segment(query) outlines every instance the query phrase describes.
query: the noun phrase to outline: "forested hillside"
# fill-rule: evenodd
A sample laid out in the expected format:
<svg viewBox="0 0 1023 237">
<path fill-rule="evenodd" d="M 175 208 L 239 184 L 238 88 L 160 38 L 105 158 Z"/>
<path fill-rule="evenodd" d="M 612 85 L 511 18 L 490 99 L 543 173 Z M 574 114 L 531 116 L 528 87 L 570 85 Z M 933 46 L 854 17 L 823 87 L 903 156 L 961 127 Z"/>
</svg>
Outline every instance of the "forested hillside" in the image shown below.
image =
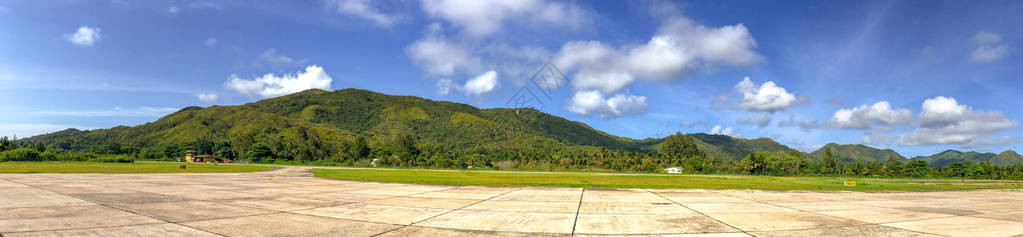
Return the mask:
<svg viewBox="0 0 1023 237">
<path fill-rule="evenodd" d="M 808 155 L 813 159 L 819 161 L 823 158 L 825 149 L 830 149 L 838 161 L 847 163 L 862 162 L 872 162 L 870 161 L 884 162 L 893 157 L 900 161 L 906 161 L 906 158 L 891 149 L 879 149 L 859 144 L 841 144 L 830 143 Z"/>
<path fill-rule="evenodd" d="M 927 161 L 931 167 L 942 167 L 957 162 L 967 162 L 978 163 L 989 162 L 993 164 L 1004 166 L 1009 165 L 1014 165 L 1023 164 L 1023 156 L 1021 156 L 1014 151 L 1010 150 L 1005 151 L 999 154 L 990 153 L 964 152 L 953 150 L 949 150 L 929 156 L 923 156 L 913 157 L 916 159 Z"/>
<path fill-rule="evenodd" d="M 480 109 L 464 104 L 406 96 L 396 96 L 355 89 L 328 91 L 314 89 L 237 106 L 188 107 L 152 122 L 132 127 L 124 126 L 86 131 L 71 129 L 18 140 L 22 144 L 58 150 L 127 155 L 141 159 L 178 159 L 188 150 L 195 150 L 200 154 L 211 154 L 223 158 L 270 162 L 292 162 L 352 165 L 368 165 L 375 159 L 379 165 L 441 167 L 483 167 L 545 169 L 568 169 L 587 168 L 655 171 L 665 167 L 680 166 L 690 171 L 768 172 L 773 173 L 816 173 L 867 172 L 887 163 L 908 161 L 890 148 L 882 150 L 860 145 L 829 144 L 810 154 L 797 151 L 767 138 L 745 139 L 699 133 L 673 135 L 677 140 L 662 138 L 634 139 L 614 136 L 580 123 L 531 109 Z M 936 166 L 965 161 L 976 163 L 988 160 L 1000 165 L 1019 164 L 1019 154 L 1009 151 L 998 155 L 988 153 L 975 156 L 968 153 L 952 156 L 944 153 L 919 159 L 930 161 Z M 835 162 L 822 162 L 825 149 L 832 151 Z M 850 164 L 847 170 L 841 163 Z"/>
</svg>

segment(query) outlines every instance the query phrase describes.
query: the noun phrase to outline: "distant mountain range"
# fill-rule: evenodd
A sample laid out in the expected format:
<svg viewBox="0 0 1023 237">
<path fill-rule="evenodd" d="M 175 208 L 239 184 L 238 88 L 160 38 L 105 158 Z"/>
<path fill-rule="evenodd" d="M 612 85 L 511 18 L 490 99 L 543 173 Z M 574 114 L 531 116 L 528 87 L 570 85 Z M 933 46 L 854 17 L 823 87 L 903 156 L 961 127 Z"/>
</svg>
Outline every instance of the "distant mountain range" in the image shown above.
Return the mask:
<svg viewBox="0 0 1023 237">
<path fill-rule="evenodd" d="M 664 138 L 634 139 L 614 136 L 581 123 L 531 109 L 509 109 L 505 108 L 479 109 L 469 105 L 410 96 L 397 96 L 356 89 L 329 91 L 313 89 L 306 91 L 237 106 L 188 107 L 152 122 L 132 127 L 124 126 L 86 131 L 72 129 L 21 139 L 30 142 L 40 142 L 50 147 L 68 150 L 86 150 L 106 145 L 165 151 L 170 155 L 172 149 L 200 145 L 199 141 L 212 142 L 214 147 L 225 143 L 238 154 L 245 154 L 245 148 L 256 142 L 288 142 L 318 149 L 335 149 L 342 143 L 357 135 L 370 138 L 372 142 L 387 142 L 403 135 L 412 134 L 421 142 L 447 149 L 473 153 L 516 152 L 551 152 L 563 149 L 594 150 L 604 149 L 622 152 L 654 152 Z M 905 157 L 890 149 L 878 149 L 862 145 L 829 144 L 811 153 L 800 152 L 768 138 L 746 139 L 700 133 L 693 133 L 699 148 L 713 158 L 725 161 L 738 161 L 753 151 L 764 151 L 797 153 L 814 160 L 820 160 L 826 147 L 842 162 L 877 161 L 883 162 L 890 157 L 905 161 Z M 1011 150 L 999 154 L 955 151 L 950 150 L 930 156 L 913 157 L 931 162 L 936 167 L 959 161 L 982 162 L 989 160 L 993 163 L 1003 165 L 1023 163 L 1023 157 Z"/>
</svg>

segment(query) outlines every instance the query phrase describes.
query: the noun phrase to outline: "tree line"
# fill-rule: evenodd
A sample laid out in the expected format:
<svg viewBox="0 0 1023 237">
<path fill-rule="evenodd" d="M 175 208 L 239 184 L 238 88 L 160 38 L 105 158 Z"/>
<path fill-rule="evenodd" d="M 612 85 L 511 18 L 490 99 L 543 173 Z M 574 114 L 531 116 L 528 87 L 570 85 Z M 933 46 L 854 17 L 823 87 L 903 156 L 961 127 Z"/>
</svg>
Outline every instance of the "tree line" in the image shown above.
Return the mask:
<svg viewBox="0 0 1023 237">
<path fill-rule="evenodd" d="M 752 152 L 739 161 L 714 159 L 701 150 L 692 136 L 679 133 L 666 137 L 654 152 L 639 152 L 617 151 L 595 146 L 568 146 L 556 144 L 516 150 L 494 150 L 482 148 L 456 149 L 454 145 L 425 142 L 410 131 L 388 136 L 367 136 L 356 134 L 337 142 L 329 142 L 314 132 L 299 128 L 295 137 L 287 139 L 274 139 L 263 137 L 247 138 L 245 144 L 215 137 L 201 137 L 191 142 L 164 146 L 123 145 L 116 143 L 95 145 L 82 152 L 69 152 L 58 148 L 49 150 L 41 143 L 31 144 L 0 137 L 0 157 L 14 157 L 23 156 L 36 158 L 9 158 L 5 160 L 86 160 L 113 155 L 126 159 L 163 160 L 180 160 L 186 150 L 194 150 L 199 154 L 209 154 L 223 158 L 263 163 L 292 163 L 351 166 L 454 168 L 470 168 L 512 170 L 595 170 L 629 172 L 660 172 L 669 167 L 677 167 L 688 173 L 717 174 L 802 175 L 838 175 L 884 177 L 947 177 L 996 179 L 1023 178 L 1023 165 L 1000 166 L 986 162 L 979 163 L 959 162 L 940 168 L 930 168 L 925 160 L 903 161 L 892 156 L 883 162 L 877 161 L 848 163 L 839 161 L 829 148 L 825 148 L 823 157 L 817 162 L 798 152 Z"/>
</svg>

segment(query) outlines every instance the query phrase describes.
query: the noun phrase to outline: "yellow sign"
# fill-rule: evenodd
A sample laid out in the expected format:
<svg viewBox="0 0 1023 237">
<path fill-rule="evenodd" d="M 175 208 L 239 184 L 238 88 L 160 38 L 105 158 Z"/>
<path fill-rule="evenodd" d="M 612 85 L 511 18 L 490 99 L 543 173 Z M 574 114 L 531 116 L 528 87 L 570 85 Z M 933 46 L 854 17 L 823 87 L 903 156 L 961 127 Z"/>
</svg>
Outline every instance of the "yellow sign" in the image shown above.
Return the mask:
<svg viewBox="0 0 1023 237">
<path fill-rule="evenodd" d="M 856 186 L 856 182 L 854 181 L 845 181 L 844 184 L 846 186 Z"/>
</svg>

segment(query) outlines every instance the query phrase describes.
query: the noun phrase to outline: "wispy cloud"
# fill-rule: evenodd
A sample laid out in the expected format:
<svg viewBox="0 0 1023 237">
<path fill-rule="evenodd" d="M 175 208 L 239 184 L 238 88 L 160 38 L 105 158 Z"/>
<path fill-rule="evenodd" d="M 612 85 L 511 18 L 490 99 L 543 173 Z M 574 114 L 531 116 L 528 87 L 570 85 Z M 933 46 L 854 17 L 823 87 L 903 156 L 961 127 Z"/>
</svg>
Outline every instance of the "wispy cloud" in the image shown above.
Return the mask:
<svg viewBox="0 0 1023 237">
<path fill-rule="evenodd" d="M 82 130 L 88 130 L 97 129 L 96 127 L 92 127 L 75 125 L 47 124 L 26 124 L 17 123 L 13 124 L 0 124 L 0 136 L 8 136 L 10 137 L 17 136 L 22 138 L 59 131 L 70 128 L 74 128 Z"/>
<path fill-rule="evenodd" d="M 35 112 L 36 114 L 47 115 L 69 116 L 92 117 L 157 117 L 166 115 L 180 110 L 180 108 L 162 107 L 151 107 L 143 106 L 145 107 L 133 108 L 126 108 L 116 107 L 111 110 L 94 110 L 72 111 L 41 111 Z"/>
</svg>

